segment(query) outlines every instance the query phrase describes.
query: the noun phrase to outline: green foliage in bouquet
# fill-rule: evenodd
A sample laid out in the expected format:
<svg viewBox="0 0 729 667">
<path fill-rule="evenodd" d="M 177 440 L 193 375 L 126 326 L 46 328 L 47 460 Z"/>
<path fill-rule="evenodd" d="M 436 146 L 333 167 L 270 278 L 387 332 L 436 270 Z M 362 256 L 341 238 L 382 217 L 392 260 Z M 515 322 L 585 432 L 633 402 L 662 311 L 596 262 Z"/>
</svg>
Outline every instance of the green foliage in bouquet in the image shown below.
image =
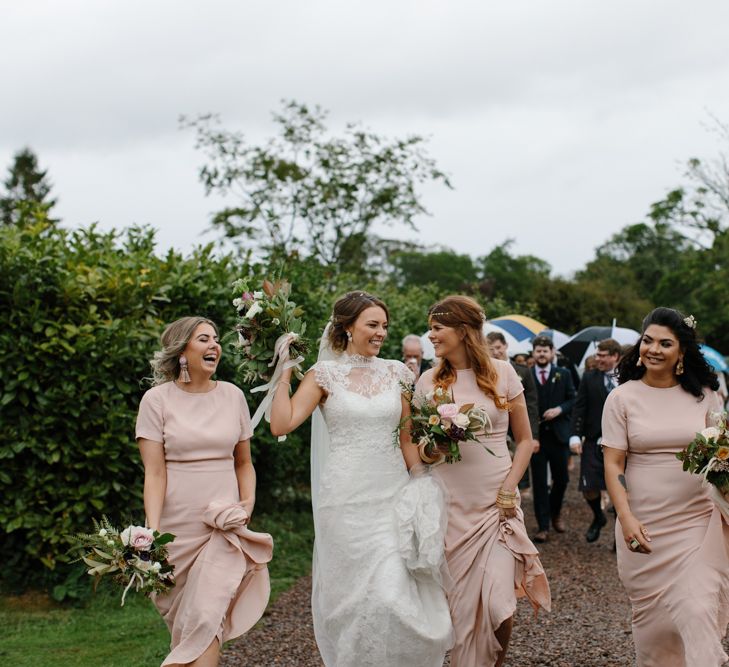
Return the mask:
<svg viewBox="0 0 729 667">
<path fill-rule="evenodd" d="M 94 519 L 94 533 L 79 533 L 70 537 L 71 542 L 84 550 L 84 555 L 80 558 L 88 568 L 87 573 L 95 577 L 95 586 L 103 576 L 112 575 L 113 581 L 124 589 L 121 600 L 123 607 L 126 594 L 131 588 L 148 596 L 154 593 L 163 594 L 174 586 L 173 565 L 169 564 L 166 545 L 174 541 L 175 536 L 170 533 L 161 533 L 139 526 L 129 526 L 121 532 L 111 524 L 105 515 L 99 523 Z"/>
<path fill-rule="evenodd" d="M 691 473 L 703 475 L 706 481 L 720 489 L 725 494 L 729 489 L 729 432 L 727 428 L 727 413 L 716 413 L 716 425 L 707 427 L 701 432 L 680 452 L 676 454 L 677 458 L 683 462 L 683 470 Z"/>
<path fill-rule="evenodd" d="M 236 328 L 238 335 L 237 345 L 243 357 L 238 367 L 241 380 L 244 384 L 253 384 L 259 380 L 268 381 L 273 371 L 276 341 L 285 334 L 293 334 L 295 338 L 290 346 L 290 358 L 306 355 L 309 349 L 308 341 L 304 337 L 307 323 L 303 321 L 304 309 L 289 299 L 291 292 L 291 284 L 284 279 L 273 282 L 263 279 L 260 289 L 254 289 L 249 279 L 238 279 L 233 284 L 234 304 L 239 316 Z"/>
</svg>

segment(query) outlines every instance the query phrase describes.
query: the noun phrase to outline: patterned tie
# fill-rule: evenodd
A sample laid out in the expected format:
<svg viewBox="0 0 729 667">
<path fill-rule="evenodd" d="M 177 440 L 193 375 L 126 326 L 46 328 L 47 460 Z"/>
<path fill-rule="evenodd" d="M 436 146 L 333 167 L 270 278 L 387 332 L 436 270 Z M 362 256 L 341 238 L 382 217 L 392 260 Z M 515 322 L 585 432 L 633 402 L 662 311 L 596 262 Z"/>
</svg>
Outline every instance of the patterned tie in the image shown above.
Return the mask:
<svg viewBox="0 0 729 667">
<path fill-rule="evenodd" d="M 604 382 L 606 390 L 609 394 L 614 387 L 613 381 L 611 376 L 609 373 L 605 373 L 604 376 Z"/>
<path fill-rule="evenodd" d="M 546 369 L 540 369 L 540 377 L 541 375 L 540 383 L 545 386 L 547 379 L 547 373 Z"/>
</svg>

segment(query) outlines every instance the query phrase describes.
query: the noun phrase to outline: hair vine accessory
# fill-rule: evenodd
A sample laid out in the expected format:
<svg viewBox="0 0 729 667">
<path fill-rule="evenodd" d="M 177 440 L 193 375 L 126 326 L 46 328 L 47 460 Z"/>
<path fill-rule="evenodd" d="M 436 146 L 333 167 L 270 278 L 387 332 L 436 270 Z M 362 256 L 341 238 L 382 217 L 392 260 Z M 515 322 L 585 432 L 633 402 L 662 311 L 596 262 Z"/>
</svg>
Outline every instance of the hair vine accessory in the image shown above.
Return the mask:
<svg viewBox="0 0 729 667">
<path fill-rule="evenodd" d="M 696 329 L 697 323 L 695 317 L 692 315 L 690 315 L 683 319 L 684 324 L 688 327 L 692 329 Z"/>
<path fill-rule="evenodd" d="M 180 371 L 179 376 L 179 380 L 184 383 L 190 383 L 191 380 L 188 369 L 188 362 L 185 356 L 183 355 L 179 356 Z"/>
<path fill-rule="evenodd" d="M 442 316 L 446 316 L 451 314 L 450 311 L 436 311 L 431 313 L 430 314 L 431 317 Z"/>
</svg>

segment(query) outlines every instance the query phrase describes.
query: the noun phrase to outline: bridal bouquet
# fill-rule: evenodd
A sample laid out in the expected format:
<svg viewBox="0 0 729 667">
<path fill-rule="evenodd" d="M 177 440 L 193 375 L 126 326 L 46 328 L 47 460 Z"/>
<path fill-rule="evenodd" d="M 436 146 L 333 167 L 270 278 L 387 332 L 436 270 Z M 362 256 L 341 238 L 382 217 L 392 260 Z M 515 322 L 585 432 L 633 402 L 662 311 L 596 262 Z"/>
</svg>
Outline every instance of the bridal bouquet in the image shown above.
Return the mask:
<svg viewBox="0 0 729 667">
<path fill-rule="evenodd" d="M 233 304 L 239 314 L 236 329 L 238 336 L 237 347 L 242 352 L 243 360 L 238 367 L 243 384 L 251 384 L 257 380 L 270 381 L 274 373 L 273 369 L 285 343 L 288 343 L 290 358 L 304 357 L 308 349 L 308 343 L 304 337 L 306 325 L 302 318 L 303 309 L 290 300 L 291 284 L 284 280 L 272 281 L 263 280 L 261 285 L 255 287 L 246 279 L 238 279 L 233 284 Z M 297 375 L 301 375 L 297 367 Z"/>
<path fill-rule="evenodd" d="M 683 470 L 691 473 L 700 474 L 704 479 L 706 484 L 710 484 L 718 490 L 720 494 L 729 500 L 729 431 L 727 427 L 727 413 L 713 413 L 715 425 L 706 428 L 702 431 L 680 452 L 676 454 L 677 458 L 683 462 Z"/>
<path fill-rule="evenodd" d="M 403 386 L 405 395 L 410 405 L 411 414 L 402 420 L 395 432 L 395 440 L 399 443 L 399 431 L 404 428 L 409 428 L 412 440 L 416 443 L 423 462 L 430 464 L 442 462 L 452 463 L 462 460 L 459 443 L 466 441 L 477 441 L 480 434 L 487 434 L 492 427 L 491 422 L 485 410 L 476 407 L 471 403 L 461 405 L 454 403 L 446 390 L 438 388 L 422 397 L 415 397 L 410 387 Z M 482 445 L 490 454 L 494 454 L 488 447 Z"/>
<path fill-rule="evenodd" d="M 94 520 L 95 533 L 71 535 L 71 540 L 85 550 L 86 554 L 80 558 L 88 567 L 88 574 L 96 577 L 96 583 L 105 575 L 113 575 L 113 580 L 124 589 L 121 600 L 122 607 L 127 593 L 130 589 L 143 592 L 146 596 L 152 593 L 164 594 L 175 585 L 173 574 L 174 567 L 169 563 L 166 545 L 174 540 L 175 536 L 169 533 L 160 533 L 144 527 L 131 525 L 121 531 L 112 526 L 104 515 L 100 523 Z"/>
</svg>

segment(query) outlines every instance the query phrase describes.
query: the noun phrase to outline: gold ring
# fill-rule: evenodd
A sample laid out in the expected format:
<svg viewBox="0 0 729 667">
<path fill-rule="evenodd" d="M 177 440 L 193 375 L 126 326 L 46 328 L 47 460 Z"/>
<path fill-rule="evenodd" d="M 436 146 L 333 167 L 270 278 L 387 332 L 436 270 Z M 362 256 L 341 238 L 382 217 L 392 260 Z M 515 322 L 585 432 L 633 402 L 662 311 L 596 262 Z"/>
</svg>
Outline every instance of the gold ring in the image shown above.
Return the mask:
<svg viewBox="0 0 729 667">
<path fill-rule="evenodd" d="M 638 549 L 640 546 L 640 542 L 635 538 L 633 538 L 629 543 L 629 548 L 634 551 Z"/>
</svg>

